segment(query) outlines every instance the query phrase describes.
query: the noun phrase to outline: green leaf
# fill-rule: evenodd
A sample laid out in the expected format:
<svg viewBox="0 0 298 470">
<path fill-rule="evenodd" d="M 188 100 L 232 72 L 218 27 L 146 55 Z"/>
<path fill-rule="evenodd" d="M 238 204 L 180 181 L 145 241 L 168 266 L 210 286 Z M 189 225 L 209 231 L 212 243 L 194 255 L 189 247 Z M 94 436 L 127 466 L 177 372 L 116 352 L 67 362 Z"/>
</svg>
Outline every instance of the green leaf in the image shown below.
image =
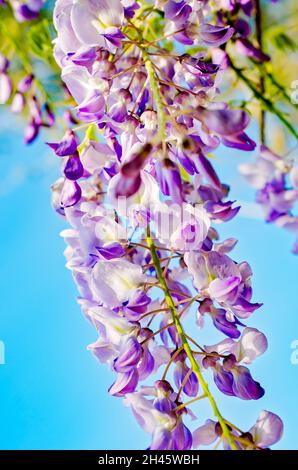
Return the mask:
<svg viewBox="0 0 298 470">
<path fill-rule="evenodd" d="M 42 21 L 34 25 L 29 29 L 28 34 L 28 42 L 31 52 L 39 58 L 47 63 L 53 63 L 52 46 L 52 37 L 49 22 L 47 19 L 43 19 Z"/>
<path fill-rule="evenodd" d="M 289 51 L 294 51 L 297 49 L 297 45 L 293 39 L 285 33 L 279 33 L 274 37 L 274 41 L 278 49 L 280 49 L 284 51 L 291 50 Z"/>
</svg>

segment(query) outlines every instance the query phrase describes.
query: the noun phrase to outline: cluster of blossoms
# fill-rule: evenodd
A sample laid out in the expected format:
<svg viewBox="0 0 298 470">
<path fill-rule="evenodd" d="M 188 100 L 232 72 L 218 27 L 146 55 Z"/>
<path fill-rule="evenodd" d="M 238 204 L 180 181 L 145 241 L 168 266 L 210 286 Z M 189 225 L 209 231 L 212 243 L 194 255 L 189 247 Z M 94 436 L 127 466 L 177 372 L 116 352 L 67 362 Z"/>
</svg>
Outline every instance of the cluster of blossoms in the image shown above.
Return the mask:
<svg viewBox="0 0 298 470">
<path fill-rule="evenodd" d="M 256 189 L 256 201 L 262 208 L 264 213 L 265 219 L 268 223 L 274 223 L 278 226 L 286 229 L 295 234 L 296 240 L 292 250 L 294 254 L 298 254 L 298 216 L 293 213 L 296 204 L 298 199 L 298 167 L 296 159 L 286 158 L 275 153 L 267 147 L 263 145 L 257 158 L 254 163 L 247 163 L 240 166 L 240 171 L 252 187 Z"/>
<path fill-rule="evenodd" d="M 84 313 L 100 334 L 97 341 L 89 347 L 99 361 L 109 365 L 116 375 L 109 391 L 111 395 L 125 398 L 125 404 L 131 408 L 138 422 L 152 437 L 150 448 L 182 450 L 215 443 L 227 449 L 266 449 L 280 439 L 283 426 L 279 416 L 263 410 L 254 426 L 246 433 L 223 417 L 206 382 L 211 376 L 220 393 L 246 400 L 258 400 L 265 391 L 252 376 L 248 366 L 267 349 L 265 334 L 243 324 L 261 304 L 253 302 L 252 273 L 248 262 L 235 262 L 230 255 L 237 241 L 233 237 L 220 242 L 215 225 L 235 218 L 240 208 L 228 199 L 229 187 L 221 182 L 211 162 L 210 155 L 220 144 L 249 152 L 256 147 L 245 131 L 249 121 L 249 113 L 215 100 L 226 60 L 221 48 L 234 36 L 236 26 L 212 24 L 208 1 L 164 1 L 150 2 L 127 0 L 56 0 L 53 20 L 57 31 L 54 49 L 55 57 L 62 70 L 62 78 L 77 104 L 76 113 L 81 125 L 67 129 L 61 141 L 48 144 L 62 160 L 63 176 L 53 186 L 53 205 L 72 227 L 63 231 L 67 246 L 65 254 L 79 291 L 79 302 Z M 189 405 L 199 400 L 209 401 L 215 418 L 194 429 L 188 420 L 196 418 Z M 205 321 L 214 325 L 220 337 L 218 344 L 208 345 L 200 343 Z M 193 323 L 191 337 L 186 332 L 188 322 Z M 81 130 L 87 128 L 85 135 L 81 140 Z M 244 4 L 250 2 L 223 2 Z"/>
<path fill-rule="evenodd" d="M 220 0 L 217 2 L 216 13 L 217 24 L 224 26 L 225 24 L 234 28 L 234 34 L 232 39 L 237 53 L 260 62 L 266 62 L 270 60 L 270 56 L 263 51 L 260 39 L 257 33 L 257 37 L 255 40 L 251 24 L 251 18 L 258 15 L 258 8 L 259 0 Z M 274 3 L 278 0 L 269 0 Z"/>
<path fill-rule="evenodd" d="M 32 143 L 38 136 L 39 132 L 42 127 L 52 127 L 55 122 L 55 117 L 50 105 L 46 102 L 42 104 L 37 96 L 35 78 L 33 74 L 26 74 L 14 85 L 9 73 L 10 61 L 0 53 L 0 104 L 5 104 L 10 102 L 10 109 L 14 114 L 19 114 L 26 110 L 28 117 L 28 123 L 24 131 L 24 140 L 26 144 Z"/>
<path fill-rule="evenodd" d="M 24 0 L 26 1 L 20 0 L 0 0 L 0 7 L 11 7 L 15 16 L 15 17 L 18 22 L 22 22 L 34 20 L 38 18 L 40 11 L 44 5 L 45 0 Z"/>
</svg>

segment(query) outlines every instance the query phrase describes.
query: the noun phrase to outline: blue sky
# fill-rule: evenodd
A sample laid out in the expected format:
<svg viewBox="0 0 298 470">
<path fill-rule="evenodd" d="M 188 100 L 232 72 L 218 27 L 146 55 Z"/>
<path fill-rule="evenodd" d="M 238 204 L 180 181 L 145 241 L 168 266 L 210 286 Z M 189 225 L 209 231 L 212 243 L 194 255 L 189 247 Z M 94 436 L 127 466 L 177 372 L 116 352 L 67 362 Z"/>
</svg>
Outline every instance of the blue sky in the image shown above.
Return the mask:
<svg viewBox="0 0 298 470">
<path fill-rule="evenodd" d="M 150 439 L 138 428 L 129 410 L 123 406 L 120 399 L 109 397 L 106 390 L 112 381 L 112 376 L 104 366 L 98 364 L 85 347 L 96 339 L 96 333 L 83 317 L 76 303 L 76 290 L 69 272 L 64 267 L 64 242 L 58 235 L 64 225 L 51 208 L 49 187 L 58 174 L 56 162 L 41 142 L 24 148 L 20 131 L 7 128 L 2 115 L 0 142 L 0 163 L 1 173 L 0 204 L 1 221 L 0 242 L 1 257 L 0 338 L 5 344 L 6 365 L 0 365 L 0 449 L 117 449 L 147 448 Z M 264 302 L 264 307 L 252 316 L 248 324 L 265 332 L 269 340 L 269 351 L 252 366 L 253 376 L 260 380 L 267 393 L 258 402 L 245 402 L 228 397 L 220 397 L 221 407 L 230 420 L 247 429 L 252 425 L 261 409 L 267 409 L 279 413 L 284 420 L 286 431 L 278 448 L 298 448 L 296 435 L 298 367 L 290 363 L 292 341 L 298 339 L 297 284 L 298 258 L 289 253 L 292 240 L 290 235 L 259 220 L 240 217 L 220 228 L 223 236 L 236 236 L 240 241 L 234 252 L 235 259 L 250 261 L 254 272 L 255 300 Z M 253 201 L 253 194 L 235 171 L 236 165 L 251 156 L 247 154 L 240 158 L 236 152 L 226 149 L 218 160 L 217 167 L 224 180 L 234 184 L 232 196 L 244 200 Z M 209 416 L 207 411 L 200 408 L 200 421 Z"/>
</svg>

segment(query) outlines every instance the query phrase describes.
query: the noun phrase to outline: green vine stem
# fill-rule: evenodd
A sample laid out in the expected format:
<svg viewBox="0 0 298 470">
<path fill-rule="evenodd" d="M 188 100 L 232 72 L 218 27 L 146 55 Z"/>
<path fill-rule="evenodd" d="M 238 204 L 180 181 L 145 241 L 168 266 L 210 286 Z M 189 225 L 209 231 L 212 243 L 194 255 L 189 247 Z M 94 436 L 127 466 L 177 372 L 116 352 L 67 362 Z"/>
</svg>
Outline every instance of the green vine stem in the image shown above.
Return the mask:
<svg viewBox="0 0 298 470">
<path fill-rule="evenodd" d="M 148 229 L 146 239 L 156 271 L 158 279 L 164 291 L 166 301 L 172 316 L 173 322 L 175 326 L 183 347 L 189 359 L 192 369 L 197 376 L 204 393 L 209 400 L 215 416 L 220 424 L 222 431 L 232 450 L 238 450 L 231 432 L 219 410 L 215 400 L 210 391 L 208 385 L 203 376 L 200 368 L 195 358 L 186 336 L 182 325 L 169 289 L 165 280 L 160 262 L 153 240 Z"/>
<path fill-rule="evenodd" d="M 166 114 L 164 110 L 164 107 L 162 99 L 162 95 L 160 90 L 158 81 L 156 79 L 155 71 L 152 62 L 148 53 L 144 48 L 142 51 L 144 62 L 147 72 L 151 91 L 156 104 L 156 108 L 157 112 L 158 120 L 159 138 L 162 143 L 163 149 L 165 155 L 166 127 Z"/>
<path fill-rule="evenodd" d="M 295 138 L 298 140 L 298 133 L 288 120 L 287 120 L 282 112 L 276 108 L 274 104 L 262 94 L 252 82 L 244 75 L 243 71 L 235 66 L 232 61 L 230 57 L 229 58 L 230 66 L 234 71 L 238 77 L 242 80 L 253 93 L 256 98 L 261 102 L 262 102 L 266 109 L 270 112 L 278 117 L 278 118 Z"/>
<path fill-rule="evenodd" d="M 255 0 L 255 14 L 256 34 L 258 45 L 261 50 L 263 50 L 262 22 L 262 12 L 260 0 Z M 265 144 L 266 122 L 266 117 L 265 110 L 261 108 L 260 111 L 260 140 L 262 144 Z M 263 96 L 265 92 L 265 79 L 264 74 L 265 68 L 263 64 L 261 64 L 260 69 L 260 90 Z"/>
<path fill-rule="evenodd" d="M 279 90 L 286 101 L 297 111 L 297 107 L 291 99 L 289 95 L 288 95 L 284 86 L 279 83 L 273 75 L 272 73 L 267 71 L 267 76 L 275 87 Z"/>
<path fill-rule="evenodd" d="M 218 421 L 221 427 L 223 435 L 229 444 L 232 450 L 237 450 L 237 446 L 234 438 L 226 421 L 222 415 L 213 396 L 197 362 L 188 340 L 188 338 L 184 331 L 176 306 L 169 289 L 164 275 L 160 260 L 157 253 L 155 245 L 151 236 L 149 226 L 147 232 L 146 241 L 151 254 L 153 264 L 155 268 L 158 280 L 164 292 L 166 302 L 171 313 L 173 322 L 181 341 L 182 346 L 190 362 L 192 370 L 196 374 L 205 396 L 208 398 L 214 414 Z M 152 96 L 155 102 L 158 121 L 158 137 L 162 144 L 164 156 L 166 151 L 166 124 L 167 116 L 165 112 L 161 93 L 159 83 L 156 77 L 153 63 L 147 50 L 141 44 L 137 46 L 140 47 L 147 73 Z M 139 40 L 141 38 L 139 32 Z M 295 136 L 298 138 L 298 134 Z"/>
</svg>

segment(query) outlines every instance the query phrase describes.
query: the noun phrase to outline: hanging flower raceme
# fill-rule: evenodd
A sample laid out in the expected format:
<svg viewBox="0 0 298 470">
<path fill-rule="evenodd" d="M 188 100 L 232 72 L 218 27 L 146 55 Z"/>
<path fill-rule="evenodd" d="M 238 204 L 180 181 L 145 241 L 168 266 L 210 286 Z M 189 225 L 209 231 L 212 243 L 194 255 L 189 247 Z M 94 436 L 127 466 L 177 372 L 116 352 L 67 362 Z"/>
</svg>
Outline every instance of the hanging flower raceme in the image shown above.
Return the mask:
<svg viewBox="0 0 298 470">
<path fill-rule="evenodd" d="M 150 449 L 185 450 L 220 439 L 225 448 L 237 449 L 266 448 L 280 438 L 283 424 L 274 413 L 264 412 L 248 433 L 242 433 L 237 426 L 227 422 L 217 407 L 207 385 L 210 374 L 220 392 L 245 400 L 262 398 L 265 390 L 253 378 L 247 366 L 266 350 L 267 342 L 263 333 L 242 323 L 262 305 L 253 301 L 252 272 L 248 262 L 234 262 L 231 253 L 237 241 L 233 237 L 221 242 L 215 226 L 236 217 L 240 207 L 228 198 L 229 188 L 220 179 L 213 166 L 211 154 L 220 145 L 247 151 L 253 150 L 255 145 L 245 132 L 250 119 L 247 112 L 215 101 L 223 68 L 221 63 L 212 62 L 212 51 L 232 39 L 237 27 L 210 23 L 208 2 L 156 2 L 155 6 L 128 0 L 86 0 L 82 2 L 57 0 L 54 12 L 54 21 L 57 32 L 54 49 L 64 82 L 75 101 L 77 118 L 82 123 L 70 129 L 71 119 L 66 120 L 67 131 L 59 142 L 49 144 L 57 156 L 62 158 L 63 177 L 53 185 L 53 206 L 72 226 L 61 233 L 67 244 L 65 253 L 68 267 L 72 272 L 79 291 L 79 302 L 84 313 L 97 330 L 99 337 L 89 348 L 98 360 L 108 365 L 116 376 L 108 392 L 115 397 L 125 397 L 125 404 L 131 408 L 138 422 L 151 436 Z M 195 417 L 188 404 L 189 398 L 194 401 L 211 402 L 216 419 L 196 429 L 185 423 L 187 417 Z M 220 339 L 216 345 L 200 345 L 205 318 L 210 318 Z M 184 320 L 186 316 L 193 325 L 190 336 Z M 190 55 L 188 45 L 198 46 L 198 52 Z M 273 421 L 279 424 L 275 435 L 270 428 Z M 204 436 L 206 425 L 209 431 L 208 440 Z"/>
<path fill-rule="evenodd" d="M 51 129 L 57 124 L 57 119 L 60 113 L 60 104 L 65 114 L 70 113 L 67 101 L 72 99 L 66 88 L 62 83 L 52 54 L 51 41 L 52 29 L 47 10 L 50 6 L 45 4 L 44 0 L 31 0 L 25 1 L 14 0 L 0 2 L 0 21 L 1 25 L 0 34 L 1 43 L 0 60 L 0 105 L 6 105 L 10 112 L 19 117 L 25 122 L 23 135 L 25 144 L 32 144 L 40 135 L 42 130 Z M 71 124 L 74 124 L 73 115 Z"/>
<path fill-rule="evenodd" d="M 222 27 L 228 27 L 233 28 L 234 33 L 231 41 L 234 45 L 237 53 L 260 62 L 265 62 L 270 61 L 270 56 L 263 51 L 261 44 L 257 44 L 253 37 L 253 29 L 251 26 L 251 18 L 257 15 L 258 4 L 253 0 L 235 0 L 231 1 L 219 0 L 219 7 L 215 12 L 217 20 L 217 24 Z"/>
<path fill-rule="evenodd" d="M 12 74 L 10 76 L 10 61 L 0 53 L 0 104 L 10 104 L 10 110 L 15 114 L 19 114 L 26 113 L 27 124 L 24 130 L 24 142 L 27 144 L 31 144 L 38 136 L 41 128 L 47 128 L 52 127 L 55 123 L 55 116 L 50 105 L 46 102 L 42 103 L 40 99 L 35 93 L 34 89 L 36 88 L 35 78 L 33 74 L 26 74 L 15 83 L 13 83 Z"/>
<path fill-rule="evenodd" d="M 238 450 L 258 450 L 267 449 L 280 440 L 283 432 L 283 423 L 277 415 L 268 411 L 262 411 L 259 416 L 256 422 L 248 432 L 243 432 L 239 430 L 234 430 L 233 433 L 238 442 L 237 443 Z M 218 423 L 212 420 L 207 420 L 204 424 L 194 431 L 193 436 L 195 447 L 198 447 L 202 445 L 210 445 L 215 443 L 220 439 L 224 441 L 224 449 L 230 449 L 229 444 L 222 435 L 222 432 Z"/>
<path fill-rule="evenodd" d="M 262 145 L 258 156 L 254 163 L 245 163 L 240 166 L 240 172 L 254 189 L 256 189 L 256 200 L 263 210 L 265 220 L 269 223 L 274 223 L 278 226 L 290 231 L 295 235 L 296 239 L 292 250 L 294 254 L 298 254 L 298 217 L 295 213 L 295 208 L 298 198 L 298 165 L 296 159 L 288 159 L 274 153 L 267 147 Z"/>
<path fill-rule="evenodd" d="M 9 99 L 11 95 L 12 91 L 12 83 L 11 79 L 8 74 L 9 62 L 7 58 L 1 54 L 0 55 L 0 104 L 5 104 Z"/>
</svg>

